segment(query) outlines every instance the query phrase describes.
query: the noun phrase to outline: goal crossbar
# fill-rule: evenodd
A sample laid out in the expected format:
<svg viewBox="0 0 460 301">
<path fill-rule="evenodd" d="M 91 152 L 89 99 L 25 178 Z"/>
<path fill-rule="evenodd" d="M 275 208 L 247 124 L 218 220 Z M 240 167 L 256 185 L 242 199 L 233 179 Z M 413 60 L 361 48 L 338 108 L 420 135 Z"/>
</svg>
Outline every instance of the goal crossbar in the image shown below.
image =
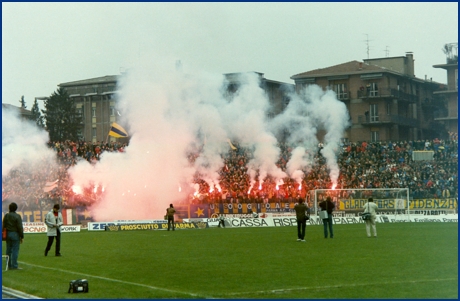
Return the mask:
<svg viewBox="0 0 460 301">
<path fill-rule="evenodd" d="M 409 188 L 359 188 L 353 189 L 315 189 L 310 197 L 313 204 L 315 214 L 317 214 L 319 208 L 318 204 L 328 196 L 330 195 L 337 208 L 335 210 L 347 212 L 361 212 L 364 210 L 363 206 L 367 201 L 369 197 L 372 197 L 381 210 L 388 212 L 392 212 L 394 214 L 400 214 L 409 215 L 410 211 Z"/>
</svg>

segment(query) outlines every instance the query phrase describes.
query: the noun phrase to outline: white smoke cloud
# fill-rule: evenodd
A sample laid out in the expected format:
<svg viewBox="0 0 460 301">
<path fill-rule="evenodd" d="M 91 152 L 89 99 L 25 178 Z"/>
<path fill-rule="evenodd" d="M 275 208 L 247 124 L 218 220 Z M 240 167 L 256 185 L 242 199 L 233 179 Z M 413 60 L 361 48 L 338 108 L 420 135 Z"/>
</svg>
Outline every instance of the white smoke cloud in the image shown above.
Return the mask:
<svg viewBox="0 0 460 301">
<path fill-rule="evenodd" d="M 331 133 L 325 138 L 325 156 L 331 169 L 331 176 L 335 176 L 335 169 L 332 157 L 344 126 L 340 127 L 332 118 L 339 113 L 330 112 L 326 115 L 323 107 L 342 109 L 332 94 L 315 89 L 307 90 L 306 97 L 292 96 L 292 100 L 285 112 L 273 120 L 274 125 L 269 128 L 266 116 L 269 105 L 267 96 L 260 86 L 259 77 L 254 73 L 243 74 L 238 80 L 240 85 L 236 94 L 229 96 L 225 94 L 227 82 L 224 76 L 199 72 L 182 73 L 170 67 L 156 63 L 129 70 L 119 82 L 119 110 L 122 118 L 119 123 L 125 124 L 131 138 L 130 143 L 123 153 L 103 153 L 99 162 L 93 166 L 86 162 L 81 162 L 69 171 L 75 185 L 79 187 L 98 185 L 105 188 L 104 197 L 91 208 L 94 220 L 136 219 L 161 218 L 170 203 L 180 202 L 198 189 L 193 179 L 196 173 L 210 186 L 210 190 L 219 189 L 219 171 L 223 166 L 222 155 L 229 149 L 228 138 L 253 152 L 247 166 L 251 184 L 262 184 L 269 175 L 279 184 L 288 175 L 276 165 L 280 155 L 276 136 L 283 130 L 289 130 L 288 142 L 295 146 L 291 160 L 288 164 L 289 176 L 298 180 L 303 178 L 303 170 L 311 168 L 313 155 L 318 143 L 316 135 L 319 122 Z M 191 164 L 188 156 L 193 153 L 200 154 Z"/>
<path fill-rule="evenodd" d="M 20 118 L 18 110 L 13 108 L 2 107 L 2 177 L 6 175 L 13 169 L 22 165 L 27 167 L 29 170 L 33 170 L 40 163 L 44 160 L 49 161 L 49 164 L 55 164 L 55 153 L 46 146 L 49 139 L 48 133 L 44 130 L 37 127 L 33 122 Z"/>
<path fill-rule="evenodd" d="M 349 126 L 348 113 L 345 104 L 337 99 L 336 95 L 332 90 L 323 91 L 318 85 L 309 85 L 298 94 L 292 93 L 290 96 L 291 100 L 287 107 L 283 113 L 275 117 L 271 125 L 271 130 L 279 136 L 283 133 L 287 133 L 287 144 L 294 148 L 292 152 L 291 157 L 286 166 L 289 176 L 300 183 L 304 175 L 304 171 L 308 172 L 312 169 L 314 155 L 318 150 L 318 146 L 319 142 L 317 136 L 318 130 L 323 129 L 327 132 L 324 137 L 324 146 L 320 153 L 325 157 L 331 181 L 335 188 L 339 174 L 339 168 L 337 162 L 337 155 L 339 151 L 340 142 L 345 130 Z"/>
</svg>

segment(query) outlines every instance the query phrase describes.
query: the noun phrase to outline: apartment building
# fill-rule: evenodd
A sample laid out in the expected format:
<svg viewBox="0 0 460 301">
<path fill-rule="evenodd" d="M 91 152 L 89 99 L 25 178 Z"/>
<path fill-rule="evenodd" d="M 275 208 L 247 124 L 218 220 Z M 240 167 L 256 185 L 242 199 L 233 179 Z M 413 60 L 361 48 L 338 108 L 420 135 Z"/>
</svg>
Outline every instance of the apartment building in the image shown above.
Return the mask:
<svg viewBox="0 0 460 301">
<path fill-rule="evenodd" d="M 77 112 L 80 113 L 83 119 L 79 135 L 83 140 L 93 142 L 104 141 L 115 141 L 117 139 L 108 135 L 112 123 L 117 121 L 116 106 L 116 93 L 118 75 L 110 75 L 101 77 L 82 80 L 58 84 L 58 87 L 64 88 L 67 92 L 69 96 L 75 103 Z M 128 138 L 118 138 L 121 143 L 126 142 Z"/>
<path fill-rule="evenodd" d="M 117 121 L 118 114 L 116 110 L 117 92 L 117 82 L 120 75 L 112 75 L 107 76 L 64 83 L 58 85 L 66 90 L 70 97 L 75 102 L 76 108 L 83 118 L 80 135 L 82 140 L 94 142 L 103 141 L 118 141 L 122 143 L 127 142 L 129 138 L 115 138 L 108 135 L 112 123 Z M 260 87 L 265 91 L 271 105 L 268 113 L 268 117 L 272 117 L 278 114 L 283 110 L 286 103 L 286 94 L 289 89 L 293 90 L 295 85 L 270 80 L 265 78 L 263 73 L 257 72 L 253 72 L 259 77 Z M 235 92 L 242 83 L 240 73 L 223 74 L 228 82 L 227 96 Z"/>
<path fill-rule="evenodd" d="M 441 68 L 446 70 L 447 74 L 447 87 L 439 91 L 435 91 L 434 94 L 442 98 L 445 102 L 445 106 L 440 110 L 436 112 L 434 119 L 439 122 L 442 123 L 450 135 L 451 136 L 458 137 L 458 55 L 450 55 L 448 54 L 446 58 L 446 64 L 439 64 L 432 66 L 435 68 Z M 457 43 L 451 43 L 455 45 L 455 49 L 457 49 Z M 441 138 L 447 139 L 447 137 L 443 137 Z"/>
<path fill-rule="evenodd" d="M 417 78 L 414 74 L 414 60 L 412 52 L 408 52 L 405 56 L 370 59 L 359 61 L 352 61 L 329 67 L 310 71 L 294 75 L 290 78 L 295 81 L 296 91 L 300 91 L 308 85 L 315 84 L 320 86 L 324 89 L 331 89 L 335 91 L 339 100 L 345 103 L 350 115 L 351 127 L 345 132 L 345 138 L 350 141 L 389 141 L 431 139 L 440 136 L 443 131 L 434 119 L 434 113 L 442 108 L 442 102 L 432 92 L 441 89 L 445 86 L 430 80 Z"/>
</svg>

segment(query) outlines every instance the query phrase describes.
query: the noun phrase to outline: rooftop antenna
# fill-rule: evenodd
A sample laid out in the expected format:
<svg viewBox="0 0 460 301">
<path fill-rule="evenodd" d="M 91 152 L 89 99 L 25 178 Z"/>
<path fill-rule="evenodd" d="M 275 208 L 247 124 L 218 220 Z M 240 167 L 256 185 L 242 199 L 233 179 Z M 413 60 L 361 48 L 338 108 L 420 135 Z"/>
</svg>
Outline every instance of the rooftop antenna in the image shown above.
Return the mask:
<svg viewBox="0 0 460 301">
<path fill-rule="evenodd" d="M 389 46 L 386 46 L 385 53 L 386 57 L 389 57 L 389 48 L 388 50 Z"/>
<path fill-rule="evenodd" d="M 365 39 L 367 51 L 367 59 L 369 59 L 369 55 L 370 47 L 369 42 L 372 40 L 369 40 L 369 36 L 368 34 L 364 34 L 366 35 L 366 41 Z"/>
</svg>

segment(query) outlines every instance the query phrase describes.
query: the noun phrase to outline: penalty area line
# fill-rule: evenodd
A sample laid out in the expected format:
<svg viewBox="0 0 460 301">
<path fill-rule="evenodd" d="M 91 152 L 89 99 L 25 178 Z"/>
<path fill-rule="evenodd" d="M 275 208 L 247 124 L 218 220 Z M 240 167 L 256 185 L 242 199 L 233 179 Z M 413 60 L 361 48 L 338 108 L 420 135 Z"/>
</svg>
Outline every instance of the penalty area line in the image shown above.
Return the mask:
<svg viewBox="0 0 460 301">
<path fill-rule="evenodd" d="M 373 285 L 392 284 L 399 284 L 414 283 L 429 282 L 452 281 L 458 281 L 458 278 L 449 278 L 439 279 L 434 279 L 419 280 L 397 281 L 382 282 L 368 283 L 344 284 L 324 286 L 301 287 L 285 289 L 277 289 L 267 290 L 248 292 L 238 292 L 226 294 L 222 297 L 228 296 L 232 296 L 252 294 L 280 293 L 293 291 L 312 290 L 332 289 L 336 288 L 347 287 L 357 287 Z"/>
<path fill-rule="evenodd" d="M 132 282 L 126 281 L 110 278 L 94 275 L 86 274 L 78 272 L 49 267 L 37 265 L 20 261 L 20 263 L 26 265 L 34 267 L 46 269 L 67 273 L 73 274 L 81 276 L 88 278 L 94 278 L 109 281 L 132 285 L 135 286 L 143 287 L 155 290 L 163 291 L 171 293 L 188 295 L 194 297 L 203 298 L 207 298 L 204 296 L 200 296 L 200 295 L 187 292 L 185 292 L 158 287 L 148 285 Z"/>
</svg>

